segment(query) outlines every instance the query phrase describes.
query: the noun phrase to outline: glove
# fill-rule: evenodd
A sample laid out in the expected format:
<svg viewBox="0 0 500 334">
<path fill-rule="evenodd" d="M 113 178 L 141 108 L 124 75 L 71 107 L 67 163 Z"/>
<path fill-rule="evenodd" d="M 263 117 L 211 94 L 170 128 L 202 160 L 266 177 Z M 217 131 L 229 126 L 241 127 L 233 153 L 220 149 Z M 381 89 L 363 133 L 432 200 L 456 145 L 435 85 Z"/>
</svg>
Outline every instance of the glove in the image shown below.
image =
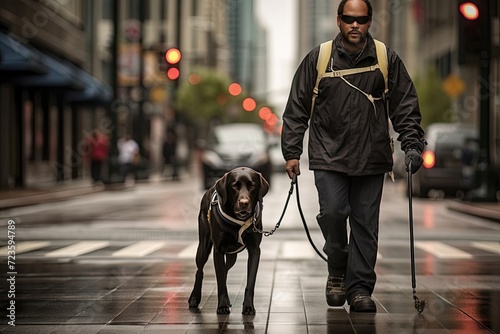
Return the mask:
<svg viewBox="0 0 500 334">
<path fill-rule="evenodd" d="M 422 164 L 423 160 L 420 153 L 413 149 L 411 149 L 405 152 L 405 164 L 407 168 L 406 167 L 407 172 L 410 169 L 408 169 L 410 161 L 411 161 L 411 172 L 412 174 L 416 173 Z"/>
</svg>

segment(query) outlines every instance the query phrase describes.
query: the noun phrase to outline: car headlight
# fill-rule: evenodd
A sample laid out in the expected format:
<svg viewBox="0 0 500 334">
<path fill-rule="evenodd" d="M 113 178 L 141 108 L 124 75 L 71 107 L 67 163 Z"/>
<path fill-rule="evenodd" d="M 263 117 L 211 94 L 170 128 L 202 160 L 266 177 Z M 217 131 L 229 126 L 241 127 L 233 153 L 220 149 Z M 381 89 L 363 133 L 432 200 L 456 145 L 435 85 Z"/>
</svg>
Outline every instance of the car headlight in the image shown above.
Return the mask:
<svg viewBox="0 0 500 334">
<path fill-rule="evenodd" d="M 202 162 L 207 165 L 214 166 L 212 167 L 221 166 L 223 163 L 223 161 L 218 154 L 213 151 L 205 151 L 202 157 Z"/>
</svg>

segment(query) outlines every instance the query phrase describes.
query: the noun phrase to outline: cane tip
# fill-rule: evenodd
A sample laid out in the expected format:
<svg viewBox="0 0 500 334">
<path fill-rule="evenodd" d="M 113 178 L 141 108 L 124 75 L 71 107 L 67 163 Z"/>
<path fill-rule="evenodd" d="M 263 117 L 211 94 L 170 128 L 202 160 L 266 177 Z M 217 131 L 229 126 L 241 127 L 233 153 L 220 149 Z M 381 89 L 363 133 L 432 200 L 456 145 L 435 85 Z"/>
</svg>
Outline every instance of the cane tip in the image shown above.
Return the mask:
<svg viewBox="0 0 500 334">
<path fill-rule="evenodd" d="M 426 305 L 425 299 L 420 301 L 415 304 L 415 306 L 419 314 L 421 314 L 423 312 Z"/>
</svg>

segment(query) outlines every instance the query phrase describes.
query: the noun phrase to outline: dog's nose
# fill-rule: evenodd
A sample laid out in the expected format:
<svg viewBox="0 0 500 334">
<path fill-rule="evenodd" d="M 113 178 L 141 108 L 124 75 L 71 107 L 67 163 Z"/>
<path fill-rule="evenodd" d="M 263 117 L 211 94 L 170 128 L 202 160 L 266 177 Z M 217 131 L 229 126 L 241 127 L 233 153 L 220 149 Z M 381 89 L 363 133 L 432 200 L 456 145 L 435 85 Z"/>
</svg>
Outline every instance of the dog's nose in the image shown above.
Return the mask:
<svg viewBox="0 0 500 334">
<path fill-rule="evenodd" d="M 240 208 L 241 207 L 248 207 L 250 203 L 250 202 L 248 198 L 241 198 L 239 201 Z"/>
</svg>

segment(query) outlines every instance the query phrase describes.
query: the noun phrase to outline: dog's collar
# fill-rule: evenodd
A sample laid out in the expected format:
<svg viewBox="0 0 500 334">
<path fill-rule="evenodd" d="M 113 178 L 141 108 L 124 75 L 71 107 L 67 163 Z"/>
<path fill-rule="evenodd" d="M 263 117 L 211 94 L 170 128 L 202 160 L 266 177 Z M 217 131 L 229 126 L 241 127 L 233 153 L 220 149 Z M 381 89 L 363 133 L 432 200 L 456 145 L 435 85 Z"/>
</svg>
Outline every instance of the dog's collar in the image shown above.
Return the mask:
<svg viewBox="0 0 500 334">
<path fill-rule="evenodd" d="M 210 207 L 208 211 L 208 218 L 210 222 L 210 218 L 211 210 L 212 206 L 216 206 L 217 211 L 224 222 L 234 224 L 241 226 L 238 232 L 238 241 L 243 247 L 236 251 L 237 252 L 241 251 L 246 247 L 242 239 L 242 235 L 245 230 L 257 221 L 257 219 L 260 213 L 260 202 L 256 203 L 253 216 L 245 220 L 240 220 L 230 216 L 226 213 L 224 211 L 222 208 L 219 194 L 215 190 L 212 196 L 212 198 Z"/>
</svg>

